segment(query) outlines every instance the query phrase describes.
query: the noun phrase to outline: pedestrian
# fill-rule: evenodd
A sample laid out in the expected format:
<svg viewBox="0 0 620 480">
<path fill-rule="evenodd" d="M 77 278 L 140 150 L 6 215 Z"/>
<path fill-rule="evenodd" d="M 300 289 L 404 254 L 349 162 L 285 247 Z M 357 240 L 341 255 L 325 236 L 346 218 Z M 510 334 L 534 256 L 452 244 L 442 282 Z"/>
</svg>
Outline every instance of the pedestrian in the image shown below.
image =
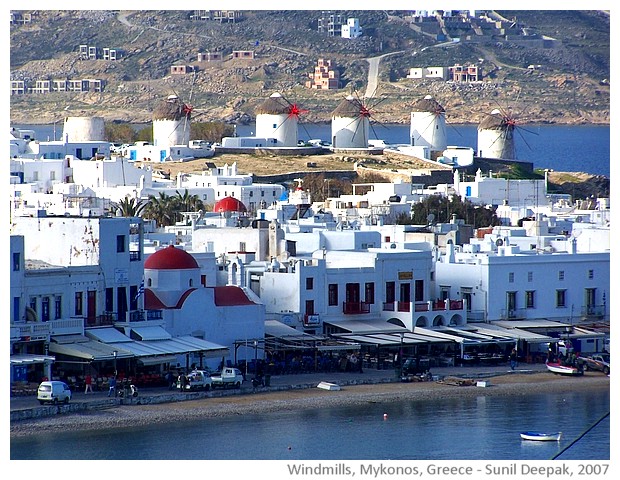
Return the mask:
<svg viewBox="0 0 620 480">
<path fill-rule="evenodd" d="M 166 376 L 166 380 L 168 385 L 168 390 L 173 390 L 175 385 L 174 384 L 174 376 L 171 371 L 168 371 Z"/>
<path fill-rule="evenodd" d="M 85 378 L 85 393 L 86 395 L 89 391 L 90 389 L 90 393 L 94 393 L 92 385 L 92 379 L 91 375 L 87 374 Z"/>
<path fill-rule="evenodd" d="M 516 348 L 513 348 L 511 353 L 510 356 L 510 366 L 513 371 L 517 365 L 517 352 Z"/>
<path fill-rule="evenodd" d="M 116 380 L 115 376 L 111 376 L 109 380 L 109 388 L 108 397 L 110 397 L 114 392 L 114 397 L 118 396 L 117 395 L 116 386 Z"/>
</svg>

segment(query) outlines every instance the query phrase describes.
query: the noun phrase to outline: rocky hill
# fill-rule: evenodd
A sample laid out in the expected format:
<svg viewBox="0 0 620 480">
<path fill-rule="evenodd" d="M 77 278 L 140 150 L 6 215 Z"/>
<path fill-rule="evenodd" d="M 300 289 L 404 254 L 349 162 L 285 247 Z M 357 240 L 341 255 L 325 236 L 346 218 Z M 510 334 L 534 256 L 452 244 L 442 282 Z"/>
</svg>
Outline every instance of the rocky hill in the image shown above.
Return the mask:
<svg viewBox="0 0 620 480">
<path fill-rule="evenodd" d="M 364 94 L 368 82 L 369 58 L 383 56 L 379 65 L 378 88 L 367 102 L 376 121 L 383 123 L 408 123 L 410 104 L 430 93 L 445 107 L 449 123 L 476 123 L 494 108 L 512 109 L 523 123 L 610 123 L 610 19 L 605 11 L 504 11 L 491 13 L 509 20 L 519 35 L 450 30 L 447 44 L 414 28 L 408 11 L 351 11 L 334 13 L 360 19 L 364 34 L 358 39 L 332 37 L 318 31 L 319 11 L 243 11 L 235 23 L 192 19 L 193 11 L 94 11 L 44 10 L 31 12 L 30 23 L 11 25 L 11 79 L 32 82 L 42 79 L 104 79 L 105 91 L 14 95 L 11 99 L 11 122 L 19 124 L 43 124 L 61 120 L 67 113 L 105 117 L 108 121 L 149 122 L 156 103 L 174 92 L 194 106 L 194 119 L 243 123 L 252 122 L 256 107 L 275 90 L 302 107 L 306 121 L 327 122 L 336 106 L 348 93 Z M 476 63 L 483 71 L 483 83 L 458 85 L 450 82 L 406 79 L 410 67 Z M 329 91 L 305 89 L 304 83 L 320 58 L 330 59 L 339 69 L 343 88 Z M 80 59 L 79 45 L 118 49 L 121 54 L 117 60 Z M 223 52 L 223 62 L 197 62 L 198 52 Z M 170 65 L 197 65 L 197 73 L 170 75 Z M 228 59 L 233 50 L 253 50 L 254 59 Z M 553 38 L 548 47 L 532 38 Z"/>
</svg>

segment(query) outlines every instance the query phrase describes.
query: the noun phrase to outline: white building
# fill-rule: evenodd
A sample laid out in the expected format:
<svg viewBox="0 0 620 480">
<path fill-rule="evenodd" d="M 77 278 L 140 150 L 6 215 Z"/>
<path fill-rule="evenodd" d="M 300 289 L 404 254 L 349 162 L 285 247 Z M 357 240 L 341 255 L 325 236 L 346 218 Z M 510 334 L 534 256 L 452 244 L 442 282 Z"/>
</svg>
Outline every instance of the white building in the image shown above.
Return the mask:
<svg viewBox="0 0 620 480">
<path fill-rule="evenodd" d="M 359 18 L 348 18 L 346 24 L 341 25 L 341 34 L 342 38 L 346 38 L 348 39 L 361 37 L 362 33 L 362 28 L 359 24 Z"/>
<path fill-rule="evenodd" d="M 241 359 L 249 360 L 255 356 L 254 347 L 235 349 L 236 342 L 260 340 L 264 341 L 265 317 L 265 307 L 251 291 L 245 290 L 234 284 L 223 286 L 206 287 L 199 264 L 192 255 L 177 247 L 171 245 L 150 255 L 144 264 L 145 290 L 145 308 L 151 316 L 159 316 L 164 322 L 165 328 L 173 337 L 194 336 L 228 348 L 228 359 L 235 362 Z M 222 357 L 220 357 L 208 366 L 215 369 Z"/>
<path fill-rule="evenodd" d="M 406 78 L 415 79 L 433 78 L 437 78 L 445 81 L 448 79 L 449 67 L 431 66 L 433 67 L 414 67 L 409 69 L 409 73 Z"/>
<path fill-rule="evenodd" d="M 469 321 L 528 320 L 548 319 L 572 324 L 587 320 L 609 319 L 610 271 L 610 252 L 578 253 L 568 240 L 568 250 L 562 251 L 560 242 L 554 242 L 555 249 L 522 248 L 518 246 L 515 236 L 487 235 L 483 241 L 458 248 L 452 246 L 435 266 L 437 294 L 463 299 L 467 307 Z M 529 242 L 537 245 L 536 237 L 529 237 Z"/>
</svg>

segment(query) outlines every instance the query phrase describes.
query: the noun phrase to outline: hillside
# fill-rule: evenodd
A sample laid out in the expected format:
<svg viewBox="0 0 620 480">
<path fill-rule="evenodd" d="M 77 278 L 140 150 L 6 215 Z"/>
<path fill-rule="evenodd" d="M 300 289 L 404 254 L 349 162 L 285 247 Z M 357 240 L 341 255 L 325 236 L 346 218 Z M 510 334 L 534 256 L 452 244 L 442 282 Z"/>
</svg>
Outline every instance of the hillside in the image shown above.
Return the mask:
<svg viewBox="0 0 620 480">
<path fill-rule="evenodd" d="M 555 38 L 555 48 L 541 48 L 537 42 L 510 40 L 511 36 L 477 35 L 469 31 L 457 32 L 459 40 L 442 47 L 440 41 L 413 28 L 407 12 L 363 11 L 334 12 L 360 19 L 364 34 L 358 39 L 346 39 L 317 32 L 319 11 L 244 11 L 236 23 L 190 19 L 191 11 L 33 11 L 31 23 L 11 26 L 11 79 L 31 81 L 44 78 L 100 78 L 106 81 L 104 92 L 60 92 L 11 96 L 11 122 L 21 124 L 50 124 L 70 114 L 101 116 L 110 121 L 149 122 L 154 105 L 173 92 L 194 105 L 194 119 L 243 123 L 252 122 L 256 107 L 275 90 L 302 107 L 306 121 L 327 122 L 336 106 L 350 91 L 363 95 L 368 81 L 368 58 L 384 55 L 379 66 L 379 87 L 368 103 L 377 123 L 409 123 L 409 105 L 430 92 L 445 107 L 449 123 L 476 123 L 494 108 L 514 109 L 521 122 L 574 124 L 581 123 L 609 123 L 610 33 L 609 15 L 595 11 L 527 11 L 493 12 L 527 29 L 528 34 Z M 405 79 L 409 67 L 476 63 L 485 75 L 481 84 L 459 85 L 451 82 Z M 302 86 L 319 58 L 331 59 L 338 67 L 343 86 L 340 90 L 318 91 Z M 255 59 L 229 59 L 215 63 L 201 62 L 197 74 L 170 75 L 171 64 L 196 64 L 198 52 L 230 52 L 234 50 L 253 50 Z M 78 53 L 81 44 L 119 49 L 123 55 L 117 60 L 81 60 Z"/>
</svg>

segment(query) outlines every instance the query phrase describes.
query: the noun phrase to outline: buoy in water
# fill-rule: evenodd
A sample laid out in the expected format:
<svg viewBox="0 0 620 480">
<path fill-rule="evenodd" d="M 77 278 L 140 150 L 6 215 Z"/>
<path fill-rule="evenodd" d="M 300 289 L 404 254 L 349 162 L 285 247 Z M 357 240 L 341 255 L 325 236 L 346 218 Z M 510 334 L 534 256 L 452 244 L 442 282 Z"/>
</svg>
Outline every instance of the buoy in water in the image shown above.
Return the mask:
<svg viewBox="0 0 620 480">
<path fill-rule="evenodd" d="M 383 418 L 385 420 L 389 419 L 388 418 L 388 414 L 386 413 L 384 413 Z"/>
</svg>

